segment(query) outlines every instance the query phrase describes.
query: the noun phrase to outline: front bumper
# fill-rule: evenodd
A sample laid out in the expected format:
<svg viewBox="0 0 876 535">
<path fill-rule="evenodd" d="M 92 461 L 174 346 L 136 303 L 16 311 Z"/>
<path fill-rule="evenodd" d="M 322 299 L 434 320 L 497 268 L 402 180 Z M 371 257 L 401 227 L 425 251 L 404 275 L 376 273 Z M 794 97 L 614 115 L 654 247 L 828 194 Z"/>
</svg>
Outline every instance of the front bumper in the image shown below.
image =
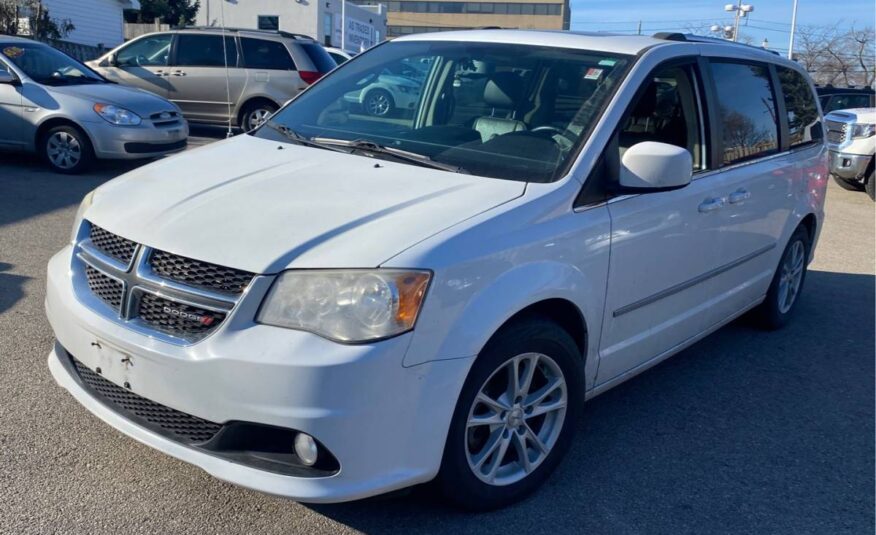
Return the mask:
<svg viewBox="0 0 876 535">
<path fill-rule="evenodd" d="M 101 368 L 102 377 L 156 403 L 216 423 L 244 421 L 297 430 L 312 435 L 335 456 L 341 468 L 329 477 L 300 477 L 280 474 L 217 456 L 175 441 L 120 415 L 91 395 L 64 364 L 62 351 L 53 351 L 48 358 L 53 378 L 90 411 L 120 431 L 145 444 L 197 466 L 220 479 L 257 490 L 309 502 L 340 502 L 383 493 L 433 479 L 439 468 L 449 421 L 472 359 L 447 360 L 406 368 L 402 364 L 411 334 L 368 345 L 341 345 L 308 333 L 255 324 L 242 328 L 240 318 L 231 318 L 207 339 L 189 346 L 175 346 L 117 324 L 80 303 L 74 295 L 69 272 L 71 249 L 68 245 L 49 262 L 46 311 L 59 344 L 89 369 Z M 242 302 L 232 315 L 252 313 Z"/>
<path fill-rule="evenodd" d="M 176 125 L 165 127 L 157 127 L 146 121 L 141 125 L 129 127 L 116 126 L 101 120 L 101 122 L 82 123 L 92 143 L 96 157 L 100 159 L 133 159 L 155 157 L 178 152 L 184 150 L 189 133 L 189 128 L 187 122 L 183 121 Z"/>
<path fill-rule="evenodd" d="M 864 177 L 872 158 L 872 155 L 864 155 L 850 154 L 834 151 L 830 151 L 829 165 L 831 174 L 848 180 L 865 178 Z"/>
</svg>

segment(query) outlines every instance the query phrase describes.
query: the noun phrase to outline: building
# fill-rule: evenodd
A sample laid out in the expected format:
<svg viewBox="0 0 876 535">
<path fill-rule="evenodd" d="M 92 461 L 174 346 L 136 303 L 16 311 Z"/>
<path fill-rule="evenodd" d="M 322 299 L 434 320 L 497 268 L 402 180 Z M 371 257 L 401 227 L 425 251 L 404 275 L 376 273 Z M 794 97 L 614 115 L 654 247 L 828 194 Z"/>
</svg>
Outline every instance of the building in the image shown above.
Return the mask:
<svg viewBox="0 0 876 535">
<path fill-rule="evenodd" d="M 383 1 L 388 7 L 388 37 L 417 33 L 488 27 L 568 30 L 570 22 L 570 7 L 569 0 L 508 0 L 484 2 L 475 2 L 459 0 L 433 0 L 429 1 L 415 0 L 350 0 L 361 5 L 368 5 Z"/>
<path fill-rule="evenodd" d="M 347 50 L 354 53 L 369 48 L 386 38 L 386 6 L 379 4 L 358 6 L 347 1 L 344 16 L 347 23 L 342 27 L 342 0 L 201 0 L 196 20 L 198 25 L 211 26 L 221 26 L 224 14 L 224 25 L 228 27 L 279 30 L 311 36 L 328 46 L 342 47 L 342 40 Z"/>
<path fill-rule="evenodd" d="M 111 48 L 124 42 L 124 24 L 123 11 L 130 9 L 140 9 L 139 0 L 41 0 L 42 7 L 48 11 L 51 18 L 58 20 L 69 19 L 76 28 L 63 39 L 68 42 L 95 47 Z"/>
</svg>

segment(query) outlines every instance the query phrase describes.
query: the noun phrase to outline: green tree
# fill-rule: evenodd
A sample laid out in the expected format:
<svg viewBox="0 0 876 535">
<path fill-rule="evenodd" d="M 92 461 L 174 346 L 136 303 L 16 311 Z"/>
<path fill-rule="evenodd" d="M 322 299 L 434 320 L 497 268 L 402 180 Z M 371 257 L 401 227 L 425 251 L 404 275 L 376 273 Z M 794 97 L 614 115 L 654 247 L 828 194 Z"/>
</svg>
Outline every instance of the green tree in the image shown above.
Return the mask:
<svg viewBox="0 0 876 535">
<path fill-rule="evenodd" d="M 0 0 L 0 34 L 24 35 L 38 39 L 62 39 L 76 28 L 69 19 L 57 19 L 50 16 L 49 10 L 45 8 L 40 0 Z"/>
<path fill-rule="evenodd" d="M 126 12 L 126 20 L 129 22 L 151 22 L 157 18 L 168 24 L 182 26 L 192 24 L 199 9 L 200 5 L 200 0 L 140 0 L 141 7 L 139 11 L 130 11 Z"/>
</svg>

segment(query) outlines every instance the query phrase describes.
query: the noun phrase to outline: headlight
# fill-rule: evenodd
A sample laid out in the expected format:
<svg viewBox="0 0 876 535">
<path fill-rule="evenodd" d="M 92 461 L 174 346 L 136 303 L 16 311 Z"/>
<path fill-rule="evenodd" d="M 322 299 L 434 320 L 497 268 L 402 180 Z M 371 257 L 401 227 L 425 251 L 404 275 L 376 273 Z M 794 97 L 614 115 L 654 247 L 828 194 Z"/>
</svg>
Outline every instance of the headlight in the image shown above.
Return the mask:
<svg viewBox="0 0 876 535">
<path fill-rule="evenodd" d="M 86 211 L 92 204 L 95 191 L 92 190 L 84 196 L 76 213 L 73 226 L 71 233 L 71 243 L 75 243 L 80 228 Z"/>
<path fill-rule="evenodd" d="M 347 343 L 372 341 L 397 335 L 413 328 L 426 292 L 431 275 L 428 271 L 380 269 L 376 270 L 295 270 L 283 272 L 273 284 L 258 314 L 257 321 L 265 324 L 308 331 L 333 340 Z"/>
<path fill-rule="evenodd" d="M 872 124 L 854 124 L 852 127 L 852 138 L 855 139 L 867 138 L 874 135 L 876 132 L 876 125 Z"/>
<path fill-rule="evenodd" d="M 94 111 L 109 123 L 121 126 L 135 126 L 141 124 L 142 120 L 138 115 L 131 111 L 114 105 L 98 103 L 93 106 Z"/>
</svg>

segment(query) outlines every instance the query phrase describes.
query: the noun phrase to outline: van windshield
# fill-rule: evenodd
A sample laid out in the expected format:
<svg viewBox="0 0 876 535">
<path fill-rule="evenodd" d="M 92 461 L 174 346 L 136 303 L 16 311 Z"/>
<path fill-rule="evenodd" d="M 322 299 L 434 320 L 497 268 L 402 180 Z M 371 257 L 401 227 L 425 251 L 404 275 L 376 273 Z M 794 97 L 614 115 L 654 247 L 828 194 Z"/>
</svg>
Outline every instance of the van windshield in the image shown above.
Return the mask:
<svg viewBox="0 0 876 535">
<path fill-rule="evenodd" d="M 13 63 L 35 82 L 46 85 L 70 85 L 90 83 L 106 83 L 106 81 L 87 67 L 63 53 L 40 43 L 18 43 L 0 44 L 0 51 L 6 59 Z"/>
<path fill-rule="evenodd" d="M 294 100 L 254 135 L 280 141 L 326 143 L 338 148 L 371 147 L 374 157 L 398 157 L 403 151 L 407 163 L 428 162 L 436 167 L 483 176 L 532 182 L 549 182 L 559 178 L 598 120 L 607 101 L 629 66 L 631 57 L 580 50 L 514 44 L 437 41 L 390 42 L 351 60 Z"/>
</svg>

